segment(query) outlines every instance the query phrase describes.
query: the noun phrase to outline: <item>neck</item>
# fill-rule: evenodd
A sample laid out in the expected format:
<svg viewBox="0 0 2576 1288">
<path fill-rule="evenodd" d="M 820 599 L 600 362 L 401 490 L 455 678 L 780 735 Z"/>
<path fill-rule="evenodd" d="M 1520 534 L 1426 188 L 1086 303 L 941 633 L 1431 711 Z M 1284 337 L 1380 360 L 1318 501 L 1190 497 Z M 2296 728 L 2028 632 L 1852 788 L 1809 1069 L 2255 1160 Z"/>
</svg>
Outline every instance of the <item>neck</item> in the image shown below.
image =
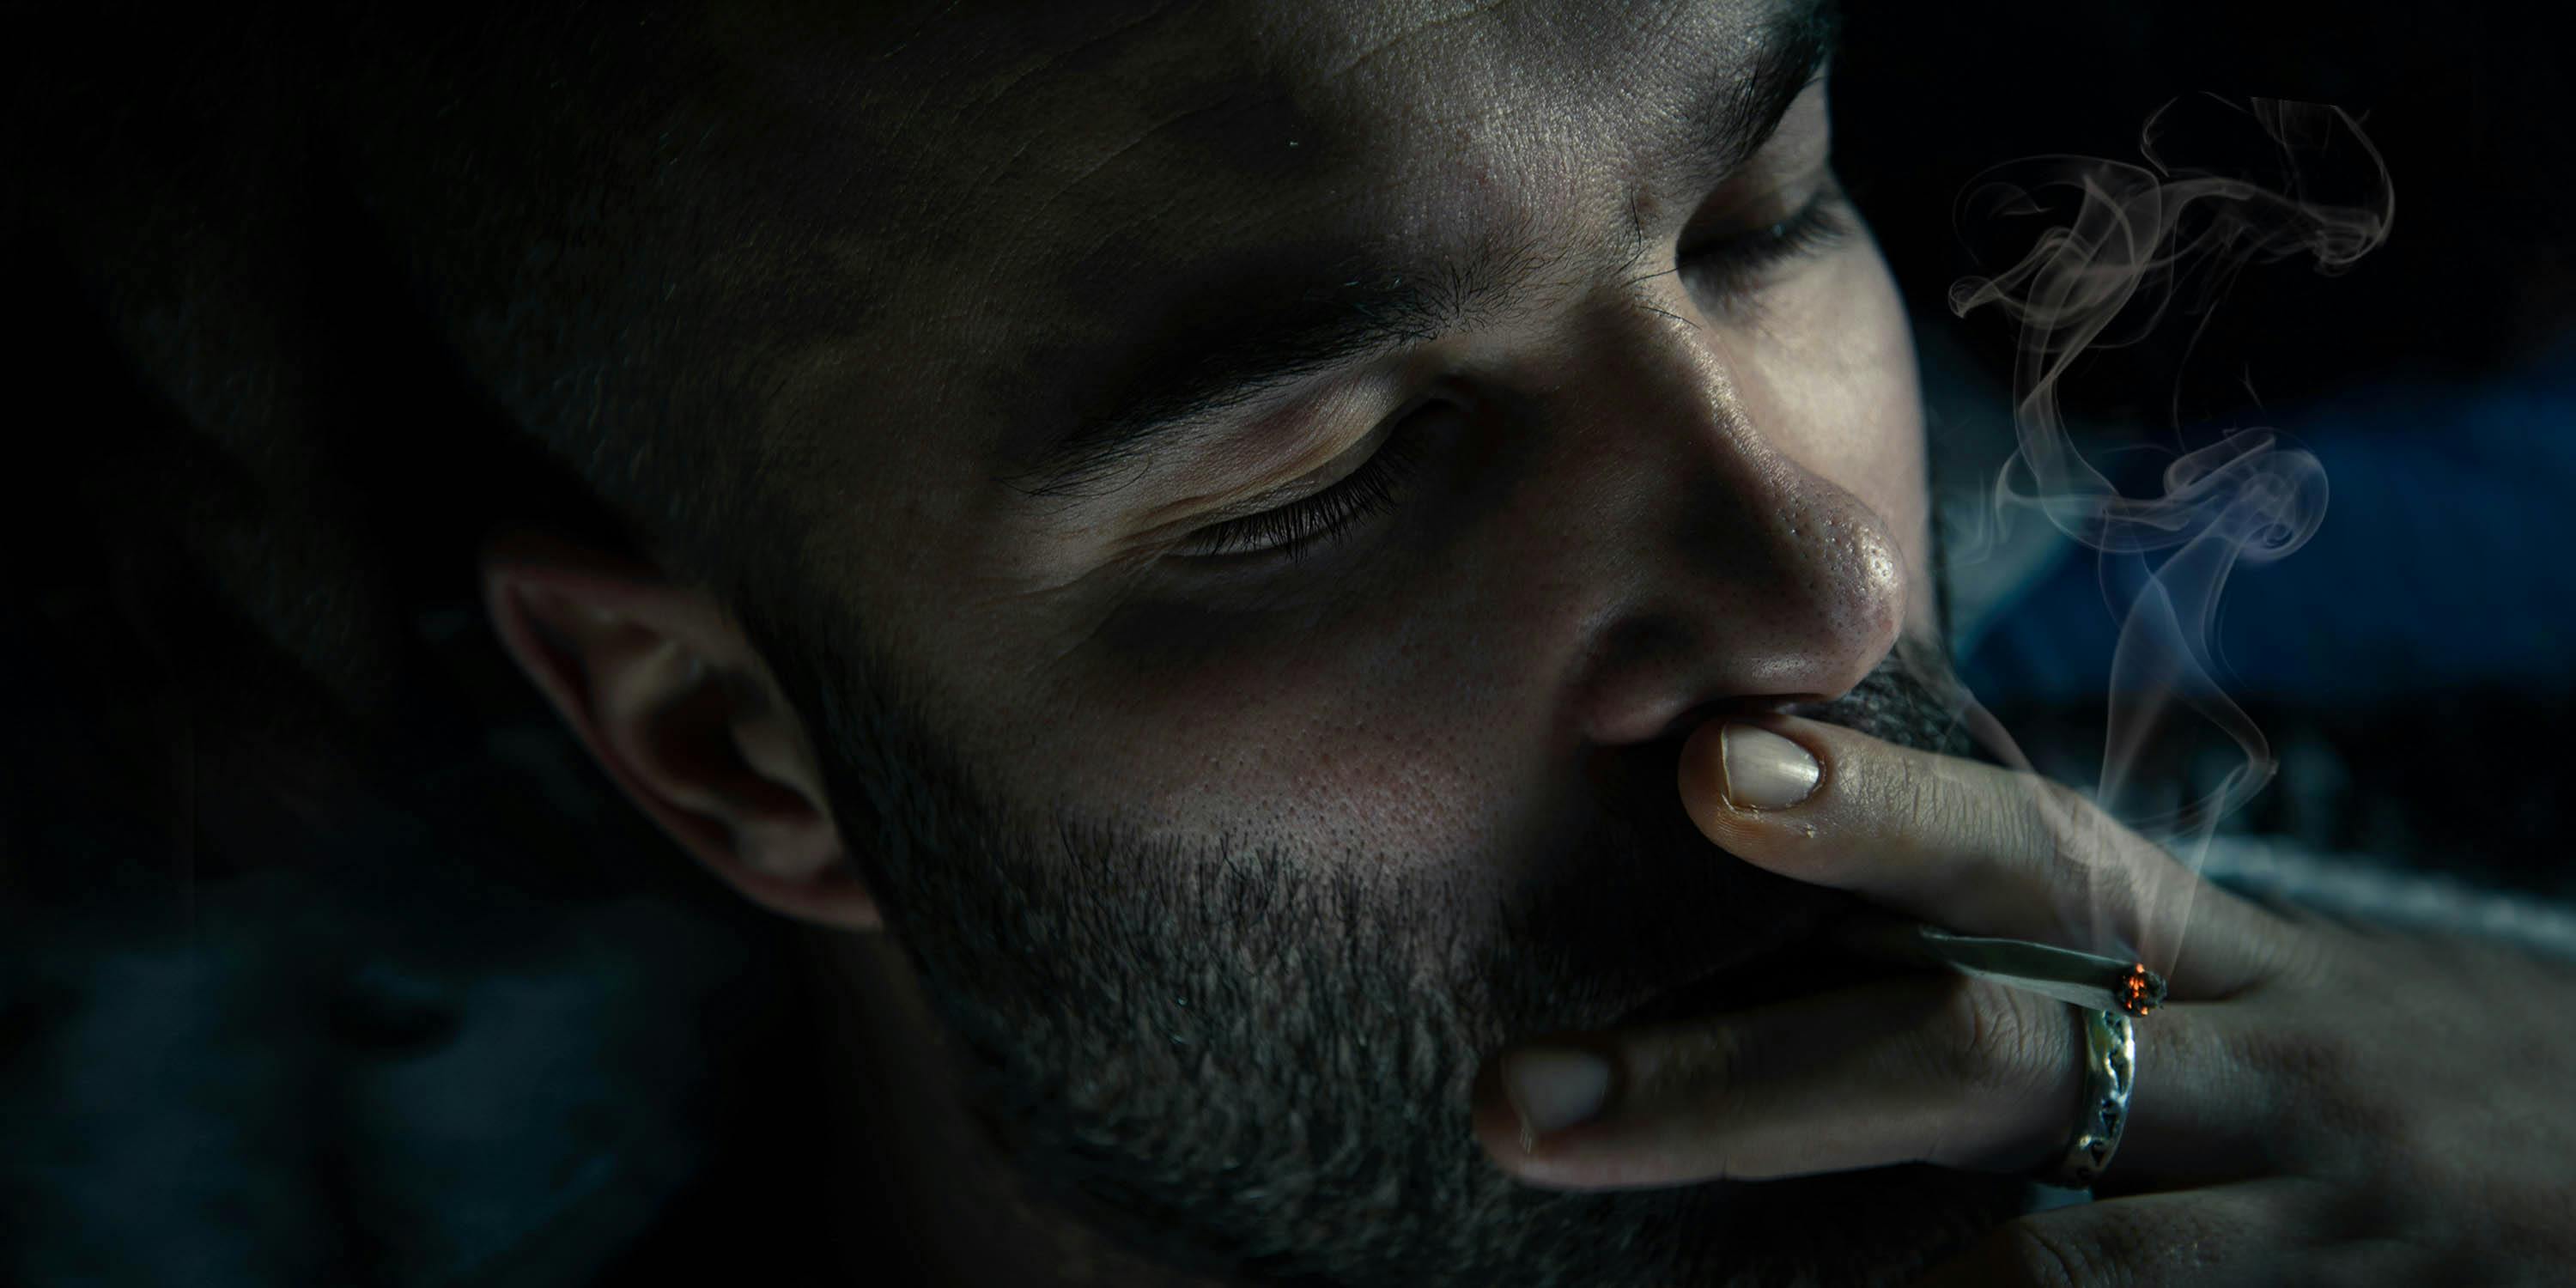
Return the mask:
<svg viewBox="0 0 2576 1288">
<path fill-rule="evenodd" d="M 1147 1261 L 1034 1194 L 968 1114 L 954 1040 L 930 1007 L 907 958 L 885 933 L 815 933 L 808 938 L 808 956 L 818 977 L 816 1021 L 831 1039 L 822 1048 L 833 1065 L 821 1079 L 829 1094 L 832 1211 L 874 1214 L 877 1219 L 835 1223 L 839 1262 L 854 1283 L 897 1284 L 888 1274 L 918 1266 L 924 1285 L 1118 1285 L 1122 1288 L 1228 1288 L 1214 1280 L 1185 1276 Z"/>
</svg>

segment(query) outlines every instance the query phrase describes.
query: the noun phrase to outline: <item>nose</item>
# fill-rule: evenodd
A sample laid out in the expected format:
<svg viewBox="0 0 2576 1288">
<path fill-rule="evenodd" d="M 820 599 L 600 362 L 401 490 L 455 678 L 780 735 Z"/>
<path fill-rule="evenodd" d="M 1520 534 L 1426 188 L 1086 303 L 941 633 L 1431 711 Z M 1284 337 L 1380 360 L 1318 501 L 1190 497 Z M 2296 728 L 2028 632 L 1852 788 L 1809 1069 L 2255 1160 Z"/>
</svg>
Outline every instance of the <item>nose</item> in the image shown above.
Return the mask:
<svg viewBox="0 0 2576 1288">
<path fill-rule="evenodd" d="M 1603 566 L 1627 570 L 1609 597 L 1594 603 L 1575 662 L 1579 724 L 1595 744 L 1624 744 L 1661 738 L 1717 708 L 1766 708 L 1831 699 L 1850 691 L 1892 650 L 1904 626 L 1908 588 L 1904 561 L 1887 521 L 1860 492 L 1892 477 L 1872 465 L 1887 458 L 1890 436 L 1911 436 L 1903 450 L 1919 451 L 1920 415 L 1912 405 L 1888 408 L 1886 425 L 1827 423 L 1806 409 L 1835 401 L 1776 396 L 1726 367 L 1714 349 L 1667 334 L 1632 347 L 1602 375 L 1625 392 L 1590 404 L 1603 421 L 1587 428 L 1595 444 L 1617 444 L 1624 479 L 1599 495 L 1607 518 L 1589 529 L 1613 549 L 1592 552 Z"/>
</svg>

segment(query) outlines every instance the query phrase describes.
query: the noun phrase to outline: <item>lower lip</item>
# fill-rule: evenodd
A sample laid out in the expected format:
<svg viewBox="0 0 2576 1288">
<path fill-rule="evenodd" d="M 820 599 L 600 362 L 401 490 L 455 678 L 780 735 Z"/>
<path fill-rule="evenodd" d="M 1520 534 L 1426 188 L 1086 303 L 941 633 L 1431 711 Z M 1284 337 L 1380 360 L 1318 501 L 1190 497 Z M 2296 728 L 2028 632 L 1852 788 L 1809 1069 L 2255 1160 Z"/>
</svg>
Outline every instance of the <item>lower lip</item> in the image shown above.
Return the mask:
<svg viewBox="0 0 2576 1288">
<path fill-rule="evenodd" d="M 1890 976 L 1889 965 L 1834 946 L 1810 940 L 1736 966 L 1653 999 L 1614 1021 L 1614 1028 L 1636 1028 L 1747 1009 L 1810 996 Z"/>
</svg>

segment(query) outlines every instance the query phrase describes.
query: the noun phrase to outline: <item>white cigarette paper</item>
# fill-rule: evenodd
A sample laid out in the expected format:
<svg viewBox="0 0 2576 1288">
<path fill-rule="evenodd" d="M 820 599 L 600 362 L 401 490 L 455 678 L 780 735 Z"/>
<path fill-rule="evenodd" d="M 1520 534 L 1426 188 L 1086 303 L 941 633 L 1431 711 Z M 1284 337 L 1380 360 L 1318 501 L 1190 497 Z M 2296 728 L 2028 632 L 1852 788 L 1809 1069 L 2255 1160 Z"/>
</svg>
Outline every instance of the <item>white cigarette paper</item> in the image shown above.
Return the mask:
<svg viewBox="0 0 2576 1288">
<path fill-rule="evenodd" d="M 1928 954 L 1957 972 L 2094 1009 L 2138 1016 L 2150 1014 L 2166 997 L 2166 982 L 2143 964 L 2014 939 L 1962 936 L 1929 925 L 1916 928 L 1917 941 Z"/>
</svg>

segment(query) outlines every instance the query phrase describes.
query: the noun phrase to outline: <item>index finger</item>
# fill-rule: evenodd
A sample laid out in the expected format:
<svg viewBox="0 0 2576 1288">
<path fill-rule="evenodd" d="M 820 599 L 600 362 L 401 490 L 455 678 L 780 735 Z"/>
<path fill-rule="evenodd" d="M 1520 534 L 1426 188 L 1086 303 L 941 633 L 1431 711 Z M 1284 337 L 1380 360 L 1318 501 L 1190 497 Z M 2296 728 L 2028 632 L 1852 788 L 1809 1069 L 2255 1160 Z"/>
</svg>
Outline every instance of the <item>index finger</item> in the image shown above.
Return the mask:
<svg viewBox="0 0 2576 1288">
<path fill-rule="evenodd" d="M 2201 880 L 2162 847 L 2128 829 L 2072 790 L 2039 776 L 1890 744 L 1842 727 L 1781 714 L 1713 722 L 1697 730 L 1683 747 L 1678 778 L 1685 808 L 1705 835 L 1740 858 L 1791 879 L 1837 888 L 1961 933 L 2028 939 L 2113 955 L 2131 954 L 2166 974 L 2179 992 L 2203 997 L 2232 993 L 2263 974 L 2271 939 L 2261 909 Z M 2180 960 L 2185 928 L 2192 929 L 2190 961 Z"/>
</svg>

